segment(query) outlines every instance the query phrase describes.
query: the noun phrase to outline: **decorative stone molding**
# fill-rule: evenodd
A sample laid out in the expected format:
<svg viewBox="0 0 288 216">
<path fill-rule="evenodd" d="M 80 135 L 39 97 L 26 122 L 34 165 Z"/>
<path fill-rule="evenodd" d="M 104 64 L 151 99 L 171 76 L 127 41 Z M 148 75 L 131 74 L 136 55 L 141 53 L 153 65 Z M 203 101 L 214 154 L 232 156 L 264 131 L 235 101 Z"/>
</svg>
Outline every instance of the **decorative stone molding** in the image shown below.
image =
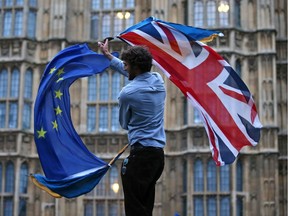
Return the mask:
<svg viewBox="0 0 288 216">
<path fill-rule="evenodd" d="M 3 43 L 1 43 L 1 56 L 6 57 L 10 56 L 9 55 L 9 49 L 10 43 L 7 41 L 3 41 Z"/>
<path fill-rule="evenodd" d="M 33 57 L 35 57 L 35 55 L 37 44 L 34 42 L 28 41 L 27 44 L 27 52 L 28 56 Z"/>
</svg>

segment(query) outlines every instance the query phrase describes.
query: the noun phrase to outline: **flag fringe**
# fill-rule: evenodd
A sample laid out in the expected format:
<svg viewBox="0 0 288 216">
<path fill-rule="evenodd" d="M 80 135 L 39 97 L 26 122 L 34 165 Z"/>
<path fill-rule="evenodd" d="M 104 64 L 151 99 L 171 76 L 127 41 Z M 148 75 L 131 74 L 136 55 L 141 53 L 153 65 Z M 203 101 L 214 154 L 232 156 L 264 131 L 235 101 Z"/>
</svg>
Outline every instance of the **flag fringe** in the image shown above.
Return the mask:
<svg viewBox="0 0 288 216">
<path fill-rule="evenodd" d="M 61 198 L 62 196 L 54 192 L 47 187 L 42 184 L 39 182 L 38 182 L 36 178 L 35 178 L 31 173 L 30 178 L 34 184 L 35 185 L 42 190 L 43 190 L 53 197 L 56 198 Z M 129 144 L 126 144 L 117 154 L 109 163 L 109 167 L 111 167 L 122 154 L 127 148 L 128 148 Z"/>
<path fill-rule="evenodd" d="M 43 185 L 37 181 L 37 179 L 32 175 L 30 175 L 30 177 L 33 183 L 39 188 L 45 191 L 53 197 L 56 198 L 61 198 L 62 196 L 52 191 L 48 188 Z"/>
<path fill-rule="evenodd" d="M 210 42 L 214 40 L 215 38 L 220 36 L 220 37 L 225 35 L 221 34 L 212 34 L 211 36 L 201 39 L 200 41 L 204 43 Z"/>
</svg>

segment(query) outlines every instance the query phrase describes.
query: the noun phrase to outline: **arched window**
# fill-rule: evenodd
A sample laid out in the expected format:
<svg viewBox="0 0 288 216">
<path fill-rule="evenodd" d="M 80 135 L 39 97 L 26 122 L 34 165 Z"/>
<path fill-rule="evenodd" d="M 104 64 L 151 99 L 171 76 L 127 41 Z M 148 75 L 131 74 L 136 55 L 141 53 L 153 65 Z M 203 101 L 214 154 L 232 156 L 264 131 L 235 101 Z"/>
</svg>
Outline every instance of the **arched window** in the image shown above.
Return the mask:
<svg viewBox="0 0 288 216">
<path fill-rule="evenodd" d="M 29 0 L 29 6 L 32 7 L 36 7 L 37 5 L 37 0 Z"/>
<path fill-rule="evenodd" d="M 204 13 L 203 4 L 202 0 L 196 0 L 194 3 L 194 26 L 199 27 L 203 27 Z"/>
<path fill-rule="evenodd" d="M 198 191 L 196 192 L 203 191 L 204 189 L 204 184 L 203 167 L 202 161 L 200 159 L 196 159 L 196 161 L 194 163 L 194 191 Z"/>
<path fill-rule="evenodd" d="M 105 14 L 103 17 L 102 24 L 102 38 L 106 38 L 106 37 L 110 36 L 110 35 L 111 19 L 109 14 Z"/>
<path fill-rule="evenodd" d="M 129 8 L 134 8 L 135 6 L 135 0 L 126 0 L 126 7 Z"/>
<path fill-rule="evenodd" d="M 96 76 L 91 76 L 89 77 L 88 78 L 88 101 L 96 101 L 97 97 L 97 81 Z"/>
<path fill-rule="evenodd" d="M 133 25 L 134 23 L 134 13 L 132 12 L 128 12 L 130 14 L 129 17 L 128 16 L 127 14 L 126 16 L 127 12 L 126 13 L 125 16 L 128 17 L 128 18 L 125 19 L 126 25 L 125 23 L 126 28 L 127 28 Z"/>
<path fill-rule="evenodd" d="M 96 109 L 95 105 L 88 105 L 87 110 L 87 131 L 90 132 L 94 131 L 96 127 Z"/>
<path fill-rule="evenodd" d="M 194 196 L 194 215 L 201 216 L 205 215 L 204 214 L 204 208 L 203 197 L 201 196 Z"/>
<path fill-rule="evenodd" d="M 14 36 L 22 36 L 23 20 L 23 11 L 21 10 L 17 10 L 15 13 L 14 29 Z"/>
<path fill-rule="evenodd" d="M 236 190 L 240 192 L 243 191 L 243 168 L 242 161 L 240 160 L 238 160 L 236 166 Z M 236 202 L 237 208 L 236 206 L 237 212 L 237 216 L 242 216 L 244 215 L 243 206 L 243 197 L 241 196 L 237 196 L 237 200 Z"/>
<path fill-rule="evenodd" d="M 109 215 L 113 216 L 116 215 L 114 216 L 118 215 L 118 207 L 117 202 L 113 201 L 111 202 L 109 202 L 108 207 L 108 211 Z"/>
<path fill-rule="evenodd" d="M 6 114 L 6 103 L 4 102 L 0 102 L 0 128 L 5 128 Z"/>
<path fill-rule="evenodd" d="M 24 99 L 32 99 L 32 95 L 33 81 L 33 74 L 32 69 L 29 68 L 25 73 L 24 91 Z"/>
<path fill-rule="evenodd" d="M 4 200 L 4 205 L 3 210 L 5 211 L 3 211 L 5 216 L 7 215 L 8 216 L 13 215 L 13 197 L 5 197 Z"/>
<path fill-rule="evenodd" d="M 231 215 L 230 210 L 230 197 L 228 196 L 222 196 L 220 199 L 220 215 L 223 216 L 229 216 Z"/>
<path fill-rule="evenodd" d="M 237 197 L 236 206 L 237 204 L 236 211 L 237 211 L 236 214 L 238 216 L 243 216 L 244 215 L 243 202 L 243 197 L 239 197 L 241 196 Z"/>
<path fill-rule="evenodd" d="M 14 181 L 15 177 L 14 170 L 14 165 L 10 160 L 6 165 L 5 183 L 5 192 L 9 193 L 13 193 L 14 191 Z"/>
<path fill-rule="evenodd" d="M 19 85 L 20 87 L 19 83 L 20 75 L 19 70 L 18 68 L 14 68 L 12 72 L 11 78 L 10 93 L 10 97 L 17 98 L 19 95 Z"/>
<path fill-rule="evenodd" d="M 216 4 L 215 0 L 209 0 L 207 3 L 207 25 L 210 26 L 215 26 L 216 22 Z"/>
<path fill-rule="evenodd" d="M 235 26 L 237 27 L 241 27 L 241 9 L 240 0 L 235 0 L 234 3 L 235 1 L 234 8 L 235 6 L 234 11 L 235 11 L 234 14 Z"/>
<path fill-rule="evenodd" d="M 4 17 L 3 22 L 2 26 L 3 24 L 2 34 L 4 37 L 8 37 L 11 36 L 12 32 L 11 34 L 12 24 L 12 12 L 9 10 L 8 10 L 4 12 Z M 8 2 L 10 2 L 9 0 Z"/>
<path fill-rule="evenodd" d="M 207 173 L 207 190 L 209 191 L 213 191 L 214 193 L 217 189 L 217 178 L 216 167 L 215 163 L 211 158 L 208 162 Z"/>
<path fill-rule="evenodd" d="M 16 102 L 10 102 L 9 105 L 9 128 L 17 128 L 18 118 L 18 103 Z"/>
<path fill-rule="evenodd" d="M 32 68 L 31 70 L 30 68 L 26 70 L 24 80 L 24 95 L 23 93 L 24 98 L 24 102 L 22 120 L 22 125 L 23 129 L 29 129 L 31 126 L 31 117 L 32 101 L 33 79 L 33 75 Z"/>
<path fill-rule="evenodd" d="M 3 68 L 0 72 L 0 98 L 5 98 L 7 97 L 8 79 L 8 73 L 6 68 Z"/>
<path fill-rule="evenodd" d="M 227 164 L 226 166 L 221 166 L 220 169 L 220 191 L 225 192 L 226 192 L 230 190 L 230 168 Z"/>
<path fill-rule="evenodd" d="M 242 161 L 240 160 L 237 161 L 236 170 L 236 179 L 237 177 L 236 181 L 237 191 L 243 191 L 243 170 Z"/>
<path fill-rule="evenodd" d="M 112 84 L 111 88 L 112 94 L 112 100 L 117 100 L 119 92 L 121 89 L 121 78 L 119 73 L 118 72 L 114 72 L 112 76 Z"/>
<path fill-rule="evenodd" d="M 94 14 L 94 15 L 91 16 L 91 22 L 90 35 L 91 39 L 98 39 L 99 34 L 98 36 L 99 19 L 99 16 Z"/>
<path fill-rule="evenodd" d="M 31 125 L 31 105 L 30 103 L 26 103 L 25 101 L 23 108 L 22 124 L 23 129 L 30 129 Z"/>
<path fill-rule="evenodd" d="M 114 131 L 119 131 L 120 127 L 119 126 L 119 109 L 118 105 L 114 105 L 113 107 L 112 105 L 111 116 L 111 130 Z"/>
<path fill-rule="evenodd" d="M 24 0 L 16 0 L 16 5 L 18 6 L 22 6 L 24 2 Z"/>
<path fill-rule="evenodd" d="M 236 72 L 240 78 L 242 75 L 242 67 L 241 62 L 238 58 L 236 61 L 235 68 Z"/>
<path fill-rule="evenodd" d="M 107 71 L 105 72 L 103 72 L 100 77 L 100 101 L 107 101 L 109 98 L 109 76 Z"/>
<path fill-rule="evenodd" d="M 103 8 L 106 9 L 111 9 L 112 5 L 112 0 L 106 0 L 104 1 L 103 2 Z"/>
<path fill-rule="evenodd" d="M 207 205 L 207 215 L 210 216 L 214 216 L 215 214 L 216 211 L 217 213 L 217 207 L 216 196 L 208 196 L 207 203 L 208 207 Z"/>
<path fill-rule="evenodd" d="M 13 0 L 5 0 L 5 6 L 12 6 L 13 4 Z"/>
<path fill-rule="evenodd" d="M 96 215 L 105 215 L 105 202 L 103 201 L 97 201 L 96 208 Z"/>
<path fill-rule="evenodd" d="M 176 23 L 178 18 L 178 11 L 177 4 L 173 4 L 171 10 L 171 21 Z"/>
<path fill-rule="evenodd" d="M 187 99 L 186 97 L 182 97 L 183 105 L 182 111 L 183 115 L 183 125 L 187 125 L 188 123 L 188 108 Z"/>
<path fill-rule="evenodd" d="M 91 2 L 91 6 L 92 10 L 99 10 L 100 8 L 100 0 L 92 0 Z"/>
<path fill-rule="evenodd" d="M 199 109 L 193 108 L 193 119 L 194 123 L 196 123 L 197 124 L 202 122 L 201 115 L 199 111 L 197 110 Z"/>
<path fill-rule="evenodd" d="M 219 16 L 219 20 L 220 26 L 228 26 L 229 24 L 229 13 L 230 9 L 229 2 L 227 0 L 223 0 L 221 1 L 220 2 L 220 3 L 218 7 Z"/>
<path fill-rule="evenodd" d="M 123 7 L 123 1 L 121 0 L 114 0 L 114 7 L 115 9 L 119 9 Z"/>
<path fill-rule="evenodd" d="M 3 172 L 2 164 L 0 161 L 0 192 L 2 192 L 2 174 L 3 176 L 2 172 Z"/>
<path fill-rule="evenodd" d="M 20 213 L 17 215 L 26 215 L 27 203 L 27 198 L 24 196 L 27 194 L 28 180 L 28 167 L 27 163 L 22 163 L 20 169 L 20 178 L 19 191 L 20 195 L 19 206 L 18 212 Z M 21 196 L 22 194 L 22 198 Z"/>
<path fill-rule="evenodd" d="M 123 17 L 122 12 L 117 12 L 116 14 L 115 12 L 114 19 L 114 35 L 116 35 L 120 33 L 123 29 L 122 25 L 123 21 L 123 18 L 121 18 L 122 15 Z"/>
<path fill-rule="evenodd" d="M 37 12 L 34 10 L 29 10 L 28 17 L 28 19 L 27 34 L 29 38 L 35 38 L 36 34 L 36 26 L 37 16 Z"/>
<path fill-rule="evenodd" d="M 99 117 L 98 121 L 99 127 L 99 132 L 104 132 L 108 131 L 108 105 L 100 105 L 99 110 Z"/>
<path fill-rule="evenodd" d="M 84 205 L 84 216 L 89 216 L 93 215 L 93 202 L 91 201 L 86 201 Z"/>
<path fill-rule="evenodd" d="M 25 194 L 27 193 L 28 181 L 28 167 L 27 163 L 22 163 L 21 167 L 20 168 L 20 179 L 19 190 L 20 194 Z"/>
<path fill-rule="evenodd" d="M 182 173 L 182 185 L 183 193 L 186 193 L 187 191 L 187 161 L 184 159 L 182 163 L 183 172 Z"/>
<path fill-rule="evenodd" d="M 110 174 L 110 195 L 114 195 L 118 193 L 119 191 L 119 181 L 118 170 L 116 165 L 115 165 L 111 167 Z"/>
<path fill-rule="evenodd" d="M 108 187 L 106 187 L 108 175 L 104 175 L 104 176 L 100 181 L 96 188 L 96 195 L 99 196 L 105 196 L 106 194 L 106 188 Z"/>
</svg>

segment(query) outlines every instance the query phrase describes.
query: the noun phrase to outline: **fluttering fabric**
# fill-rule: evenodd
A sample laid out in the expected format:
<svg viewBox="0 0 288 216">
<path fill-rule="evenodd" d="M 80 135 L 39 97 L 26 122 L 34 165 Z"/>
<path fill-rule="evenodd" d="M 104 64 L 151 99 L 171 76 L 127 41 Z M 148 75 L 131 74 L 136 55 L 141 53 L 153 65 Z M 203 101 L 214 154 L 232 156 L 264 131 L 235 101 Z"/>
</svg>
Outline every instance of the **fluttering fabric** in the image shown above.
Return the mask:
<svg viewBox="0 0 288 216">
<path fill-rule="evenodd" d="M 223 165 L 233 163 L 240 151 L 245 146 L 255 146 L 258 142 L 260 138 L 260 129 L 262 126 L 260 122 L 254 101 L 250 92 L 245 84 L 231 66 L 217 53 L 210 47 L 203 43 L 223 34 L 217 31 L 212 31 L 174 23 L 166 22 L 152 17 L 150 17 L 120 33 L 117 37 L 131 45 L 144 45 L 149 49 L 152 54 L 154 62 L 166 75 L 183 93 L 198 111 L 200 114 L 209 139 L 210 148 L 216 165 Z"/>
<path fill-rule="evenodd" d="M 55 197 L 59 197 L 63 196 L 69 198 L 75 197 L 87 193 L 95 187 L 109 168 L 111 166 L 97 157 L 88 150 L 75 130 L 71 119 L 70 106 L 70 99 L 69 88 L 74 81 L 79 78 L 90 76 L 103 72 L 110 64 L 109 60 L 103 55 L 94 52 L 85 44 L 78 44 L 62 50 L 54 57 L 46 67 L 40 83 L 34 109 L 34 138 L 40 160 L 45 176 L 38 174 L 32 174 L 31 176 L 35 184 L 48 192 Z M 118 55 L 114 52 L 113 55 Z"/>
</svg>

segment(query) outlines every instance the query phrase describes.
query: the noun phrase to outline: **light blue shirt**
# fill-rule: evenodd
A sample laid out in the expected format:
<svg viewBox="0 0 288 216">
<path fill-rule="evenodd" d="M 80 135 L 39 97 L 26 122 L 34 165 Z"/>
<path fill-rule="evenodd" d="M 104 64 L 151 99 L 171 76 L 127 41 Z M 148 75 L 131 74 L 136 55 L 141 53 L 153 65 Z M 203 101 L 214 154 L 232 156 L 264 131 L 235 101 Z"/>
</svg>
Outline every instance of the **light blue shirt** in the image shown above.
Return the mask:
<svg viewBox="0 0 288 216">
<path fill-rule="evenodd" d="M 122 128 L 128 131 L 128 138 L 130 145 L 138 142 L 145 146 L 159 147 L 163 148 L 166 142 L 166 139 L 164 127 L 164 110 L 166 93 L 162 77 L 157 72 L 146 72 L 137 76 L 128 84 L 122 89 L 119 95 L 119 121 Z M 115 56 L 111 61 L 110 67 L 114 70 L 119 71 L 122 75 L 128 76 L 127 71 L 125 71 L 123 62 Z"/>
</svg>

